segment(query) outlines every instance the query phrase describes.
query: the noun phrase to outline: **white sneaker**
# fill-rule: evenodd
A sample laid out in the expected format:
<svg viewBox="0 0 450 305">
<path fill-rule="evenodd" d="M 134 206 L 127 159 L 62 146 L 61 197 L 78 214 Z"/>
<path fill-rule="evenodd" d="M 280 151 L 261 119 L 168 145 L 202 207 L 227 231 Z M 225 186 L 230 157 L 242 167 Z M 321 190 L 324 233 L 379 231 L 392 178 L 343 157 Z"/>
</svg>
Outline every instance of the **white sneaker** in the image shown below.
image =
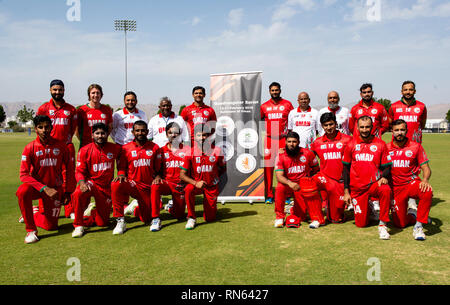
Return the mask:
<svg viewBox="0 0 450 305">
<path fill-rule="evenodd" d="M 378 228 L 379 234 L 379 238 L 383 240 L 389 240 L 390 238 L 390 233 L 389 235 L 388 230 L 386 226 L 384 225 L 379 225 Z"/>
<path fill-rule="evenodd" d="M 280 218 L 276 218 L 278 219 L 275 219 L 274 226 L 276 228 L 283 228 L 284 224 L 284 219 Z"/>
<path fill-rule="evenodd" d="M 347 211 L 352 211 L 354 208 L 352 203 L 350 203 L 347 208 Z"/>
<path fill-rule="evenodd" d="M 79 227 L 75 227 L 74 232 L 73 230 L 72 237 L 75 238 L 79 238 L 83 236 L 84 234 L 84 227 L 82 226 L 77 226 Z"/>
<path fill-rule="evenodd" d="M 74 213 L 70 213 L 70 217 L 73 221 L 75 218 L 75 214 Z"/>
<path fill-rule="evenodd" d="M 37 236 L 37 231 L 30 231 L 32 232 L 28 232 L 26 236 L 24 241 L 26 244 L 35 243 L 35 242 L 39 241 L 39 240 Z"/>
<path fill-rule="evenodd" d="M 190 230 L 194 229 L 194 228 L 196 224 L 196 219 L 192 218 L 188 218 L 187 223 L 185 227 L 186 230 Z"/>
<path fill-rule="evenodd" d="M 24 223 L 24 220 L 23 216 L 20 216 L 18 222 L 20 223 Z"/>
<path fill-rule="evenodd" d="M 426 239 L 425 233 L 423 231 L 423 227 L 414 227 L 413 230 L 413 236 L 415 240 L 420 240 L 422 241 Z"/>
<path fill-rule="evenodd" d="M 164 207 L 165 210 L 168 211 L 173 208 L 173 200 L 169 200 L 168 202 Z"/>
<path fill-rule="evenodd" d="M 124 218 L 122 217 L 118 218 L 117 219 L 117 223 L 115 228 L 114 229 L 112 234 L 114 235 L 118 235 L 123 234 L 126 230 L 126 223 Z"/>
<path fill-rule="evenodd" d="M 372 209 L 375 211 L 379 212 L 380 210 L 380 205 L 379 201 L 375 201 L 369 201 L 369 203 L 371 202 L 372 206 Z"/>
<path fill-rule="evenodd" d="M 90 202 L 88 206 L 84 212 L 83 216 L 91 216 L 91 213 L 94 208 L 96 208 L 96 203 L 94 202 Z"/>
<path fill-rule="evenodd" d="M 130 204 L 124 209 L 124 215 L 128 216 L 132 216 L 133 215 L 135 210 L 138 205 L 138 202 L 135 198 L 134 200 L 132 200 Z"/>
<path fill-rule="evenodd" d="M 319 228 L 320 224 L 319 221 L 315 220 L 311 222 L 309 226 L 309 228 L 314 229 L 315 229 Z"/>
<path fill-rule="evenodd" d="M 152 221 L 150 228 L 150 231 L 155 232 L 159 231 L 161 228 L 161 223 L 160 218 L 154 218 Z"/>
</svg>

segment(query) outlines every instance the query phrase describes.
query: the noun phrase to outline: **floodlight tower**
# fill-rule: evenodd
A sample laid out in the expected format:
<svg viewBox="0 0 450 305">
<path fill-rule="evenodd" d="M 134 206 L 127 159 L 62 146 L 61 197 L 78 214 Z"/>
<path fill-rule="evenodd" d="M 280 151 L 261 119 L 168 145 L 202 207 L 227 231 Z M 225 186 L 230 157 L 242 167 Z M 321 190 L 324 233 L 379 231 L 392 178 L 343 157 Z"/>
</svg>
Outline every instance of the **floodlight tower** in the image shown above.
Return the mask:
<svg viewBox="0 0 450 305">
<path fill-rule="evenodd" d="M 125 93 L 127 90 L 127 31 L 136 31 L 136 21 L 134 20 L 115 20 L 114 23 L 116 32 L 117 31 L 124 31 L 125 41 Z"/>
</svg>

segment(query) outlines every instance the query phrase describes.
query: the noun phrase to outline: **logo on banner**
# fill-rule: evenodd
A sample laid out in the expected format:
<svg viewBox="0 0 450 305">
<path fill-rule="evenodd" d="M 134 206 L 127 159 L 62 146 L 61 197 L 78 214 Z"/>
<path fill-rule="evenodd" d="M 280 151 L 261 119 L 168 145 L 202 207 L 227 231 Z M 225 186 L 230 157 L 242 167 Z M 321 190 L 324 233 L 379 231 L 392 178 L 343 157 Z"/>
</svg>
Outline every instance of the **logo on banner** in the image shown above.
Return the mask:
<svg viewBox="0 0 450 305">
<path fill-rule="evenodd" d="M 232 144 L 228 142 L 220 142 L 216 144 L 221 150 L 223 154 L 226 161 L 229 161 L 234 155 L 234 148 Z"/>
<path fill-rule="evenodd" d="M 222 116 L 218 118 L 216 126 L 216 133 L 220 136 L 230 136 L 233 132 L 235 128 L 235 124 L 232 118 L 228 116 Z"/>
<path fill-rule="evenodd" d="M 252 173 L 255 169 L 257 164 L 256 160 L 254 156 L 250 154 L 241 154 L 236 160 L 236 167 L 238 171 L 244 174 Z"/>
<path fill-rule="evenodd" d="M 256 146 L 258 142 L 258 135 L 257 131 L 251 128 L 243 128 L 238 134 L 237 140 L 240 146 L 241 146 L 246 149 L 250 149 L 256 147 Z"/>
</svg>

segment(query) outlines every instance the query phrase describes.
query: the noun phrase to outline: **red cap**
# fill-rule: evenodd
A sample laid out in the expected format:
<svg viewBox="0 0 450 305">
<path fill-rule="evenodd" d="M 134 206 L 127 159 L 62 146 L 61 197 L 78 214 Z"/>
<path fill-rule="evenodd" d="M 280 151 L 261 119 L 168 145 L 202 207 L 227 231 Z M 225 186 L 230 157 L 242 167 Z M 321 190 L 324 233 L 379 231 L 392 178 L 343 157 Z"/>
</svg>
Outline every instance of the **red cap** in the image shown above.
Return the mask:
<svg viewBox="0 0 450 305">
<path fill-rule="evenodd" d="M 287 215 L 286 222 L 286 227 L 291 228 L 299 228 L 301 223 L 300 218 L 292 214 L 288 216 Z"/>
</svg>

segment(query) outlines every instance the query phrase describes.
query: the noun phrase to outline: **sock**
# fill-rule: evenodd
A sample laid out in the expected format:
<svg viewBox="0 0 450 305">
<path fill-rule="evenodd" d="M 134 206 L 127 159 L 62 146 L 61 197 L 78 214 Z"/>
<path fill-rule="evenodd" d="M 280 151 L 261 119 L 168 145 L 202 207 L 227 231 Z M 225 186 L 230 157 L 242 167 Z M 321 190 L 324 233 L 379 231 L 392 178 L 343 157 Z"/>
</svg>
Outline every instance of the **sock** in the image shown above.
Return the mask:
<svg viewBox="0 0 450 305">
<path fill-rule="evenodd" d="M 380 226 L 386 226 L 386 223 L 385 222 L 380 220 L 379 225 Z"/>
</svg>

